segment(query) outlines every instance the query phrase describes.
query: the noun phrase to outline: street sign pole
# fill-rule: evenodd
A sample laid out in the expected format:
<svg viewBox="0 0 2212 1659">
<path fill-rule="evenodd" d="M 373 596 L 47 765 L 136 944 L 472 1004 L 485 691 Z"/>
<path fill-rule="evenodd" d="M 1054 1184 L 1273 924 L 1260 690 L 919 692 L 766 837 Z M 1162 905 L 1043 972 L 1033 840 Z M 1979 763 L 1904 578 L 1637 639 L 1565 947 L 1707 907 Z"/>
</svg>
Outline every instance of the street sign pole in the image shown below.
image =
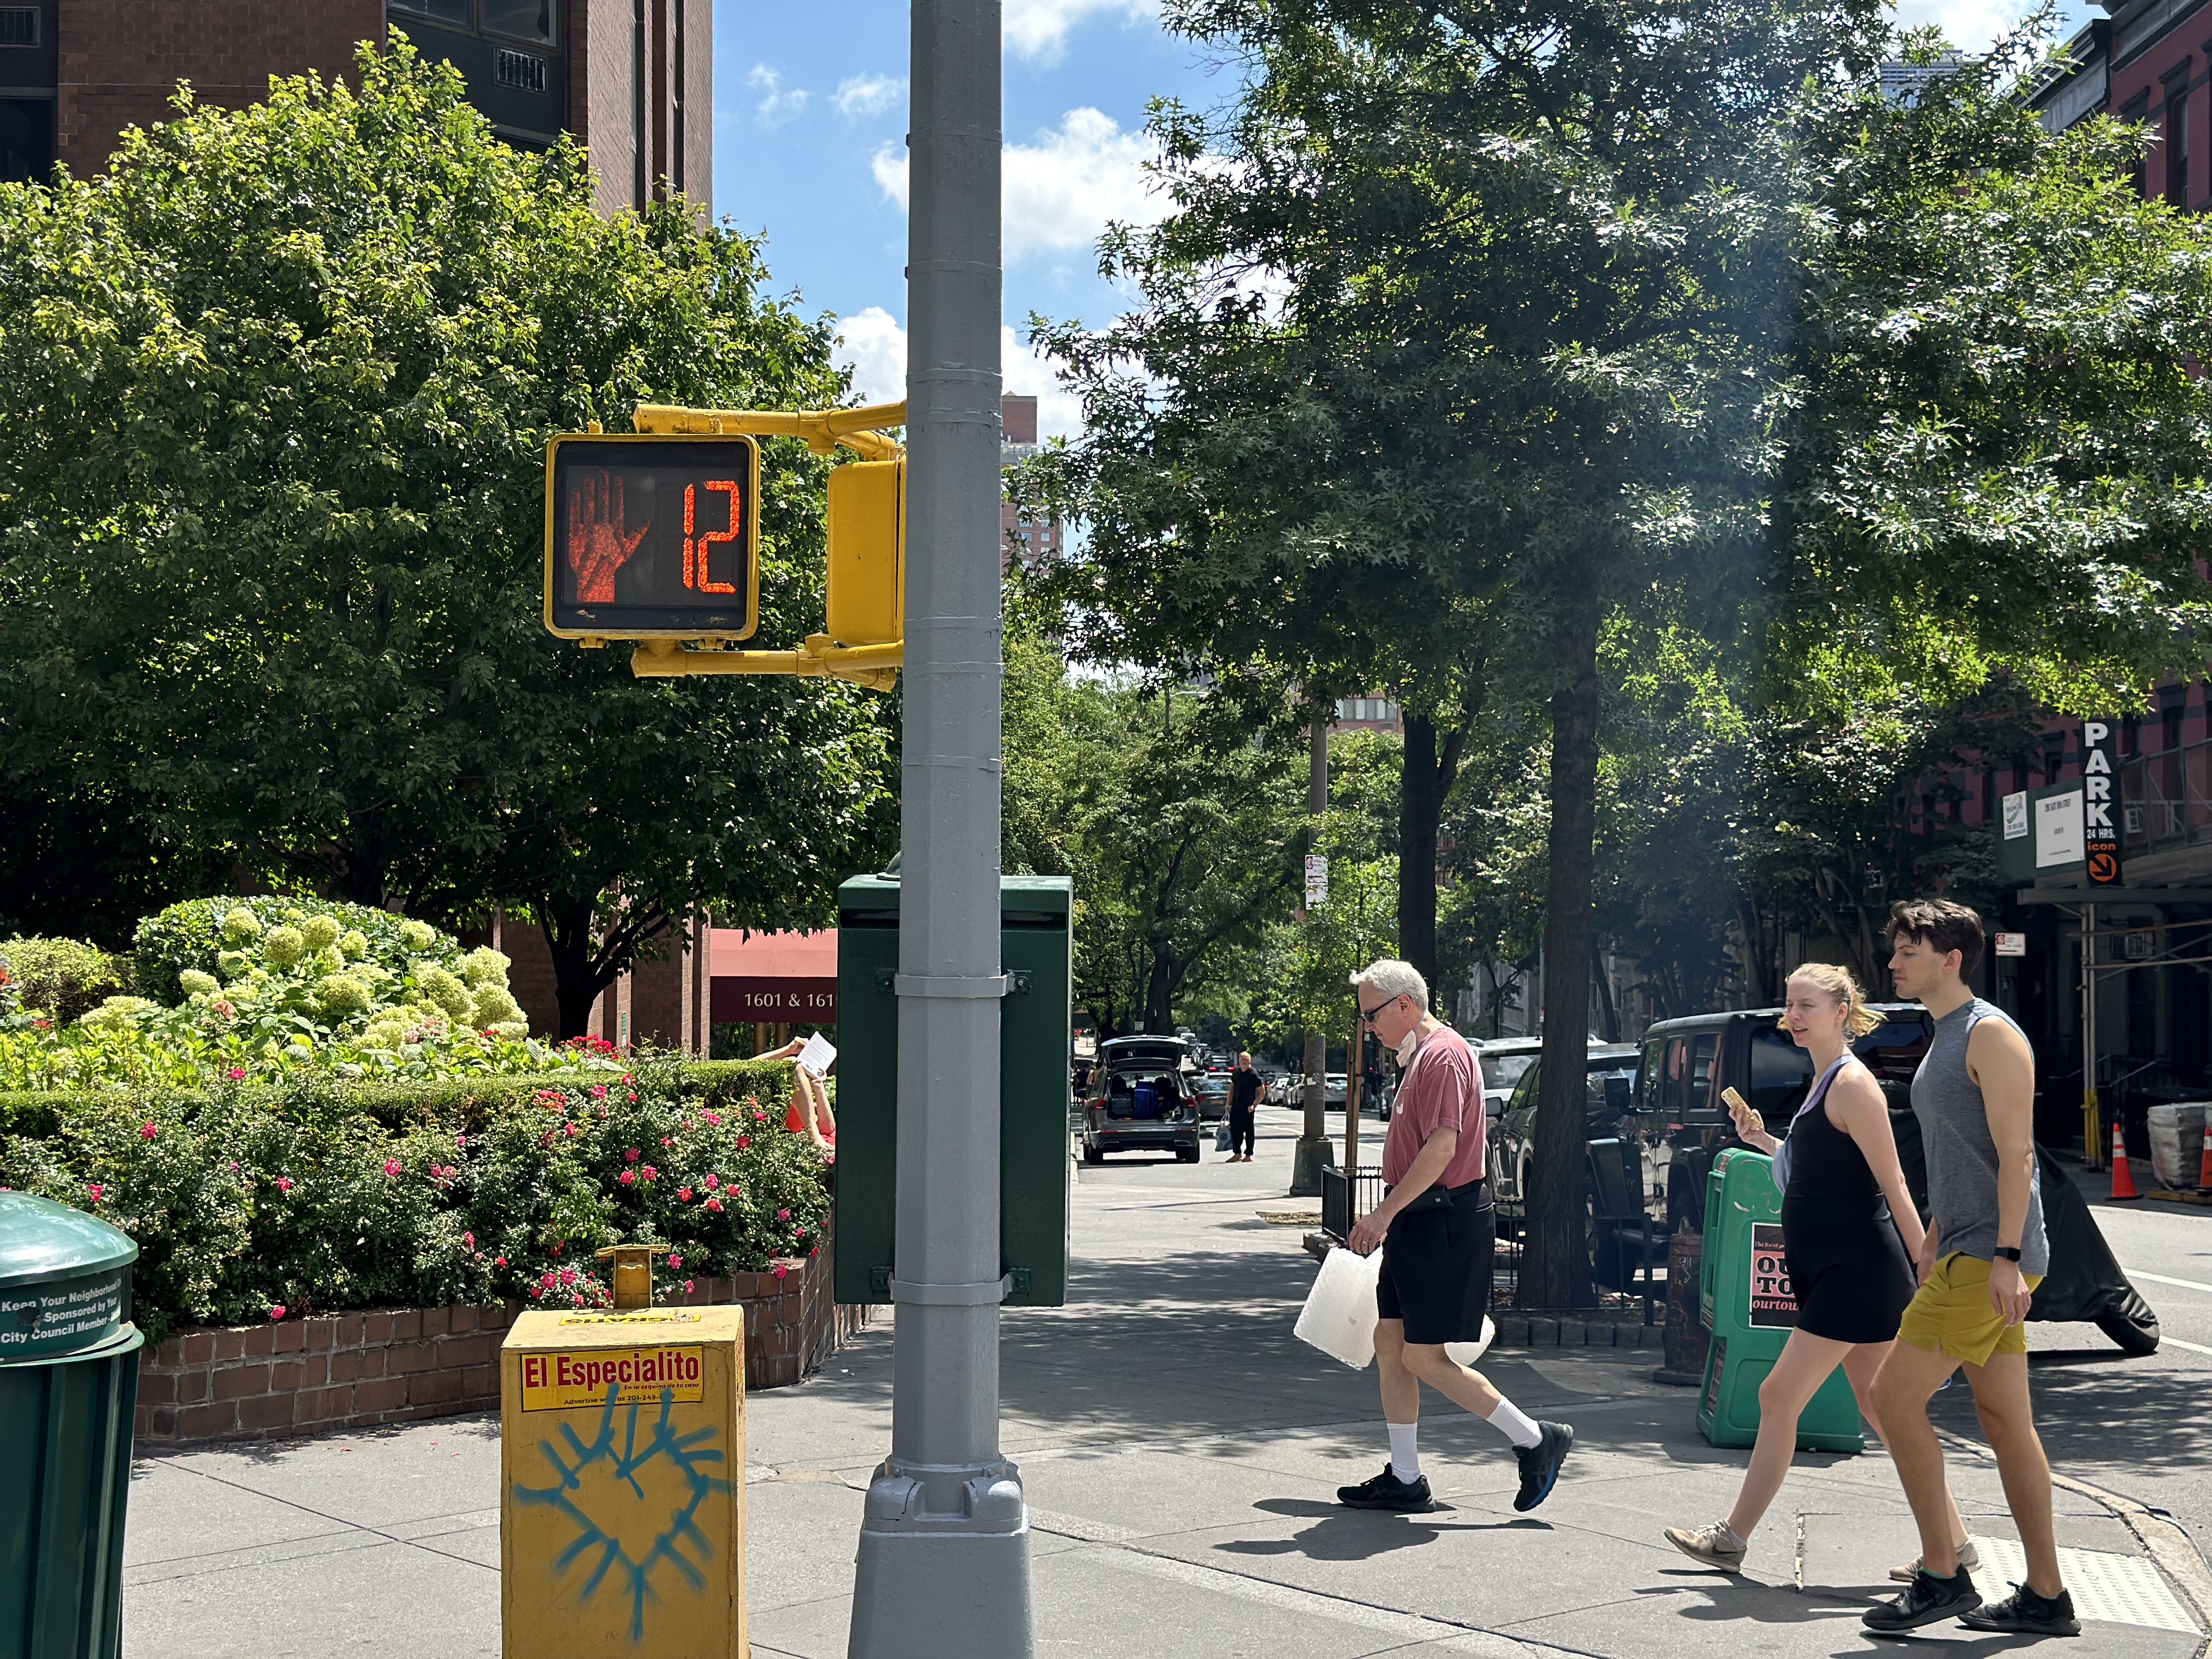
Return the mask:
<svg viewBox="0 0 2212 1659">
<path fill-rule="evenodd" d="M 906 610 L 899 969 L 897 1205 L 891 1287 L 895 1326 L 892 1449 L 868 1487 L 858 1550 L 848 1659 L 1029 1659 L 1034 1650 L 1025 1504 L 1018 1471 L 999 1454 L 999 1305 L 1003 1297 L 1000 1206 L 1000 7 L 997 0 L 915 0 L 912 7 Z"/>
</svg>

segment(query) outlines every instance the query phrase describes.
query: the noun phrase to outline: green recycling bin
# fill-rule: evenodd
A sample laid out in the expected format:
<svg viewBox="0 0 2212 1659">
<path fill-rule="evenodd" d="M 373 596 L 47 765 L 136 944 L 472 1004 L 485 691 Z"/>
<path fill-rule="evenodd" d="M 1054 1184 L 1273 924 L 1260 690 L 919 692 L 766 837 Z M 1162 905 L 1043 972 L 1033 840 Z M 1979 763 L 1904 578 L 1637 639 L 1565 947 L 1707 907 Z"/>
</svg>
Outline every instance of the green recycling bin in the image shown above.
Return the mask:
<svg viewBox="0 0 2212 1659">
<path fill-rule="evenodd" d="M 1702 1321 L 1711 1334 L 1696 1419 L 1698 1430 L 1716 1447 L 1746 1447 L 1755 1443 L 1759 1421 L 1759 1390 L 1795 1326 L 1797 1309 L 1786 1270 L 1781 1223 L 1781 1195 L 1774 1185 L 1769 1157 L 1734 1148 L 1718 1157 L 1708 1178 L 1699 1302 Z M 1863 1449 L 1864 1437 L 1855 1396 L 1840 1367 L 1826 1380 L 1799 1418 L 1798 1449 L 1856 1453 Z"/>
<path fill-rule="evenodd" d="M 114 1659 L 120 1652 L 120 1577 L 142 1334 L 129 1321 L 131 1267 L 138 1247 L 121 1231 L 76 1209 L 20 1192 L 0 1191 L 0 1659 Z"/>
</svg>

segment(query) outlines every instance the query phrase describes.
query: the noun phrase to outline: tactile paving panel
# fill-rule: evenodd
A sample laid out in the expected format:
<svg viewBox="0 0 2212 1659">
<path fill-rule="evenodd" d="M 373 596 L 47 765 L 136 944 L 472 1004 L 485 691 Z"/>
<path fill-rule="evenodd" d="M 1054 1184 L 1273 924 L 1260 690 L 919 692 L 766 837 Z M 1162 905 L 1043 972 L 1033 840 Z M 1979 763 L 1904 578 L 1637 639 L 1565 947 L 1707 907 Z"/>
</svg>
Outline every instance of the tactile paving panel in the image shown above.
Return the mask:
<svg viewBox="0 0 2212 1659">
<path fill-rule="evenodd" d="M 2155 1564 L 2150 1559 L 2105 1552 L 2060 1547 L 2060 1570 L 2073 1599 L 2075 1613 L 2081 1618 L 2200 1635 L 2200 1626 L 2171 1589 Z M 2008 1584 L 2024 1582 L 2027 1573 L 2024 1553 L 2016 1540 L 1975 1537 L 1984 1566 L 1977 1575 L 1977 1587 L 1992 1602 L 2008 1592 Z"/>
</svg>

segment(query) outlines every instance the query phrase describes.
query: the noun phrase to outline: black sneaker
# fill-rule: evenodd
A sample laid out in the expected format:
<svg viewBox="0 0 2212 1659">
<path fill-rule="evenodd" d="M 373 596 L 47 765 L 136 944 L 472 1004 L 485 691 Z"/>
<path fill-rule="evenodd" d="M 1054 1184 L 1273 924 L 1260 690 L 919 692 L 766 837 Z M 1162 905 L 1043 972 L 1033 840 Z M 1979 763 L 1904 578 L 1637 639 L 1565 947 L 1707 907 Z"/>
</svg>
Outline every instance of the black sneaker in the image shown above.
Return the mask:
<svg viewBox="0 0 2212 1659">
<path fill-rule="evenodd" d="M 1521 1483 L 1512 1506 L 1517 1511 L 1534 1510 L 1547 1498 L 1555 1484 L 1559 1469 L 1573 1443 L 1574 1432 L 1570 1425 L 1549 1421 L 1539 1421 L 1540 1438 L 1537 1446 L 1516 1449 Z"/>
<path fill-rule="evenodd" d="M 2080 1620 L 2075 1614 L 2069 1592 L 2063 1589 L 2056 1597 L 2046 1598 L 2024 1584 L 2015 1586 L 2012 1595 L 1996 1603 L 1984 1605 L 1960 1614 L 1961 1622 L 1972 1629 L 1986 1632 L 2033 1634 L 2040 1636 L 2075 1636 L 2081 1632 Z"/>
<path fill-rule="evenodd" d="M 1966 1615 L 1981 1604 L 1981 1597 L 1974 1587 L 1969 1572 L 1962 1567 L 1954 1576 L 1946 1580 L 1920 1568 L 1904 1592 L 1891 1601 L 1878 1603 L 1863 1615 L 1863 1626 L 1876 1632 L 1901 1632 L 1949 1618 Z"/>
<path fill-rule="evenodd" d="M 1337 1493 L 1338 1502 L 1352 1508 L 1415 1513 L 1428 1512 L 1435 1507 L 1430 1486 L 1424 1475 L 1409 1483 L 1400 1480 L 1388 1463 L 1381 1474 L 1358 1485 L 1339 1487 Z"/>
</svg>

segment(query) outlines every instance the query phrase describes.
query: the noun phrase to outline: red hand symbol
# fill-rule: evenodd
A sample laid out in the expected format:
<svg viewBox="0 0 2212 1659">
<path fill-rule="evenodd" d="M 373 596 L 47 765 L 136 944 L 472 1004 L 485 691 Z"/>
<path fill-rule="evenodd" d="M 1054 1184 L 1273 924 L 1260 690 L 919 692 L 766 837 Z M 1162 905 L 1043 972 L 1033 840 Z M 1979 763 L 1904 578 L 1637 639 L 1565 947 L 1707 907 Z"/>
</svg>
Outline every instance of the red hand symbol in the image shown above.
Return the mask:
<svg viewBox="0 0 2212 1659">
<path fill-rule="evenodd" d="M 623 479 L 603 470 L 587 478 L 580 489 L 571 488 L 568 517 L 568 561 L 576 578 L 576 601 L 580 604 L 614 604 L 616 574 L 630 557 L 651 526 L 626 532 Z"/>
</svg>

